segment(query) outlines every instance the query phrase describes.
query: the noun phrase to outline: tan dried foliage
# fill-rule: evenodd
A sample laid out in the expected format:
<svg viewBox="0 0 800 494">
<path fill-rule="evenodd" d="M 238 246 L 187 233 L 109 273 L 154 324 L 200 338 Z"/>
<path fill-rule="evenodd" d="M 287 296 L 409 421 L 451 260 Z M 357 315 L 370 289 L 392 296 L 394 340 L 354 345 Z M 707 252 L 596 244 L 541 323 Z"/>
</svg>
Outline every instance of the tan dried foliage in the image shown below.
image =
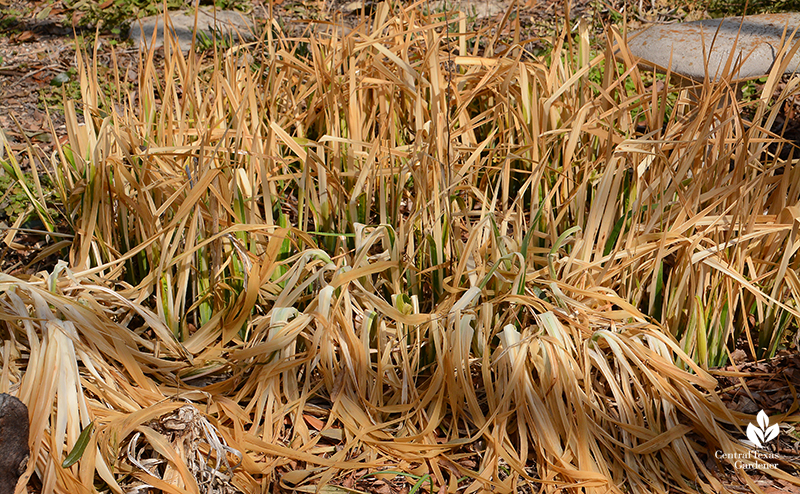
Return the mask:
<svg viewBox="0 0 800 494">
<path fill-rule="evenodd" d="M 163 72 L 156 70 L 153 50 L 143 57 L 138 91 L 104 99 L 93 62 L 80 59 L 84 123 L 79 123 L 74 104 L 66 104 L 69 141 L 54 158 L 55 173 L 75 235 L 67 263 L 28 281 L 1 277 L 3 390 L 12 389 L 31 409 L 32 455 L 29 467 L 48 493 L 133 492 L 147 485 L 169 493 L 266 492 L 275 482 L 284 489 L 334 482 L 348 472 L 391 470 L 429 478 L 435 489 L 512 492 L 527 484 L 547 492 L 724 491 L 705 461 L 716 452 L 746 452 L 741 428 L 753 418 L 726 410 L 706 369 L 724 358 L 724 348 L 753 313 L 760 324 L 797 323 L 800 167 L 767 148 L 782 141 L 768 132 L 777 110 L 759 99 L 752 124 L 745 122 L 728 86 L 704 86 L 698 103 L 683 94 L 668 108 L 668 90 L 655 94 L 631 61 L 612 63 L 610 49 L 592 56 L 587 26 L 580 24 L 577 36 L 555 40 L 547 60 L 530 60 L 519 45 L 503 47 L 497 40 L 503 24 L 467 33 L 464 14 L 425 16 L 420 3 L 400 9 L 381 3 L 370 20 L 342 38 L 336 29 L 299 40 L 286 39 L 275 22 L 260 42 L 203 58 L 166 49 Z M 90 421 L 95 429 L 80 461 L 66 469 L 60 466 Z M 777 468 L 766 473 L 796 483 L 797 479 Z M 479 458 L 473 469 L 461 460 Z M 779 98 L 796 90 L 793 81 Z"/>
</svg>

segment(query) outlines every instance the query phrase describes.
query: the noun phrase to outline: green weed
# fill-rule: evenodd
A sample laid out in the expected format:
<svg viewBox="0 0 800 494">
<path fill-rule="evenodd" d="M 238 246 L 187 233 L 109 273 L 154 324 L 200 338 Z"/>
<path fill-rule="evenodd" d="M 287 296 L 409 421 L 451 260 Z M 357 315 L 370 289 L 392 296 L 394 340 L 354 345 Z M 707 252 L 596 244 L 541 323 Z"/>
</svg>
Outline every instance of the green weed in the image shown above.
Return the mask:
<svg viewBox="0 0 800 494">
<path fill-rule="evenodd" d="M 0 165 L 6 172 L 0 172 L 0 216 L 8 223 L 16 221 L 21 215 L 25 215 L 21 223 L 27 222 L 34 212 L 29 195 L 21 185 L 19 180 L 13 176 L 13 171 L 8 161 L 0 161 Z M 45 175 L 39 178 L 46 199 L 51 200 L 56 199 L 55 190 L 50 178 Z M 30 172 L 26 172 L 23 176 L 24 183 L 28 190 L 35 190 L 35 182 Z M 48 207 L 47 211 L 54 219 L 59 217 L 60 213 L 54 207 Z"/>
</svg>

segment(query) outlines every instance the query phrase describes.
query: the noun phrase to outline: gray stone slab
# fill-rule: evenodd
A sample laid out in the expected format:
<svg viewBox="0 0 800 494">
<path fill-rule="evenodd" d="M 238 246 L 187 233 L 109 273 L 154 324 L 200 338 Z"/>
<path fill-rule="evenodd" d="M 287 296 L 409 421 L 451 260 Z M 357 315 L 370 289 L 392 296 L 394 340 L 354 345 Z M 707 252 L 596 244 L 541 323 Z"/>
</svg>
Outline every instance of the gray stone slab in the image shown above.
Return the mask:
<svg viewBox="0 0 800 494">
<path fill-rule="evenodd" d="M 468 18 L 485 19 L 503 15 L 508 7 L 509 2 L 506 0 L 494 0 L 490 2 L 485 0 L 435 0 L 431 2 L 423 5 L 427 6 L 433 11 L 446 11 L 451 12 L 460 11 L 465 14 Z"/>
<path fill-rule="evenodd" d="M 724 76 L 731 82 L 761 77 L 769 73 L 779 52 L 800 24 L 800 13 L 781 13 L 696 21 L 677 24 L 654 25 L 636 33 L 629 35 L 628 46 L 633 55 L 642 59 L 645 64 L 666 71 L 668 65 L 674 73 L 696 80 L 703 80 L 707 69 L 710 80 L 718 80 Z M 787 65 L 786 73 L 800 72 L 800 48 Z M 729 55 L 734 52 L 733 63 L 736 67 L 732 74 L 723 74 Z M 800 41 L 799 29 L 789 47 Z"/>
<path fill-rule="evenodd" d="M 214 32 L 221 33 L 227 40 L 232 34 L 235 40 L 243 41 L 253 39 L 253 24 L 242 12 L 201 8 L 197 12 L 197 29 L 211 36 Z M 163 46 L 164 41 L 163 37 L 165 20 L 163 14 L 140 19 L 132 23 L 129 34 L 134 44 L 142 48 L 148 47 L 151 43 L 154 30 L 158 28 L 156 47 Z M 176 35 L 182 51 L 187 52 L 191 47 L 193 30 L 195 25 L 195 13 L 184 11 L 170 11 L 168 13 L 172 27 Z"/>
</svg>

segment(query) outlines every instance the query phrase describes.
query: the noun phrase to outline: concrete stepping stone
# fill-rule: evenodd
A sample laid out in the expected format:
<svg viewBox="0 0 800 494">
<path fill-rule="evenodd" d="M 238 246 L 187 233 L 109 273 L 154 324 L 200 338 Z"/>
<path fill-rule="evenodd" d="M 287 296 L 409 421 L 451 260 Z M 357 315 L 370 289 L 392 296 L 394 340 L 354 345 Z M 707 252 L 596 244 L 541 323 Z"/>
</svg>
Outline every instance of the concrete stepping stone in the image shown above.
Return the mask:
<svg viewBox="0 0 800 494">
<path fill-rule="evenodd" d="M 253 24 L 242 12 L 226 10 L 215 10 L 204 8 L 197 10 L 197 26 L 198 32 L 205 32 L 210 38 L 216 33 L 229 40 L 232 35 L 234 40 L 244 41 L 254 39 L 253 32 Z M 156 47 L 164 46 L 164 26 L 165 20 L 163 14 L 159 14 L 134 21 L 131 25 L 129 36 L 134 44 L 142 48 L 150 46 L 154 30 L 158 29 Z M 182 51 L 188 52 L 191 47 L 193 30 L 195 25 L 195 13 L 186 11 L 169 11 L 168 15 Z"/>
<path fill-rule="evenodd" d="M 632 54 L 641 59 L 639 63 L 665 71 L 669 66 L 672 72 L 696 81 L 704 80 L 707 68 L 709 79 L 715 81 L 727 75 L 726 79 L 730 81 L 741 81 L 765 76 L 769 73 L 778 54 L 788 41 L 790 50 L 800 39 L 800 13 L 781 13 L 696 21 L 683 23 L 654 25 L 628 36 L 628 46 Z M 800 72 L 800 48 L 786 66 L 785 73 Z M 729 56 L 734 51 L 730 69 L 734 74 L 723 74 Z M 795 29 L 799 30 L 792 38 Z"/>
<path fill-rule="evenodd" d="M 502 15 L 507 10 L 509 2 L 504 0 L 499 1 L 495 0 L 489 2 L 485 0 L 435 0 L 427 4 L 432 11 L 450 11 L 448 12 L 461 11 L 469 17 L 473 17 L 477 19 L 486 19 Z"/>
</svg>

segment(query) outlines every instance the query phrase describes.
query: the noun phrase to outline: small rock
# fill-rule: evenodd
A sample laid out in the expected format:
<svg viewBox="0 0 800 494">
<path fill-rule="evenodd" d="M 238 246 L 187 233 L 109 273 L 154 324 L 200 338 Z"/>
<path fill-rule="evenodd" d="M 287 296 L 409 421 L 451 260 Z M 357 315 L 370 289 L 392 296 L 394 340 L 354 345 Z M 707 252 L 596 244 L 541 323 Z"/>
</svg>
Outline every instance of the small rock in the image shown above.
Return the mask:
<svg viewBox="0 0 800 494">
<path fill-rule="evenodd" d="M 0 494 L 13 494 L 20 476 L 25 472 L 29 455 L 28 441 L 29 437 L 29 421 L 27 407 L 17 398 L 2 392 L 0 396 L 0 452 Z"/>
<path fill-rule="evenodd" d="M 494 17 L 503 14 L 508 7 L 509 2 L 505 1 L 498 1 L 488 2 L 484 0 L 464 0 L 450 1 L 436 0 L 430 3 L 430 7 L 432 11 L 451 12 L 459 11 L 465 14 L 468 19 L 473 18 L 480 20 Z"/>
<path fill-rule="evenodd" d="M 730 356 L 732 363 L 736 365 L 740 365 L 746 363 L 747 356 L 745 352 L 741 349 L 737 349 L 731 352 Z"/>
<path fill-rule="evenodd" d="M 354 11 L 362 9 L 364 6 L 364 1 L 358 0 L 343 5 L 341 9 L 343 13 L 349 14 L 354 12 Z"/>
</svg>

